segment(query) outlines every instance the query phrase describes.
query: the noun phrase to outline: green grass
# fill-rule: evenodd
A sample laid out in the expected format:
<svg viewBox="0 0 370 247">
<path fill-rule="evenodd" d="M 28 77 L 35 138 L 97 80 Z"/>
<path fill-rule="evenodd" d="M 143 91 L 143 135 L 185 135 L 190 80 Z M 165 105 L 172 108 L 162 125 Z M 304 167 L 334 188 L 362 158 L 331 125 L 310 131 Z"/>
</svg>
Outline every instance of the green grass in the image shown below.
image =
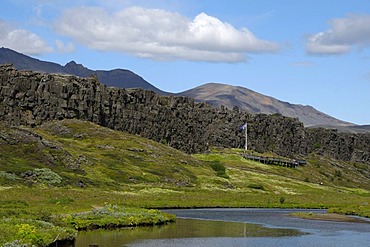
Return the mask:
<svg viewBox="0 0 370 247">
<path fill-rule="evenodd" d="M 0 223 L 1 229 L 7 229 L 0 232 L 0 245 L 18 240 L 23 244 L 42 246 L 46 246 L 56 240 L 71 239 L 76 235 L 76 230 L 130 226 L 163 224 L 174 221 L 174 217 L 156 210 L 149 210 L 138 207 L 129 207 L 125 197 L 111 191 L 107 191 L 92 189 L 36 187 L 23 187 L 21 188 L 3 188 L 0 197 Z M 110 204 L 110 202 L 115 202 L 118 204 Z"/>
<path fill-rule="evenodd" d="M 37 231 L 36 221 L 48 222 L 57 227 L 73 227 L 79 229 L 102 227 L 111 224 L 115 226 L 161 222 L 163 215 L 152 216 L 142 209 L 135 213 L 138 208 L 236 207 L 330 208 L 334 212 L 370 217 L 370 185 L 369 166 L 365 164 L 344 162 L 313 154 L 303 157 L 309 164 L 295 169 L 271 165 L 267 165 L 244 159 L 241 155 L 244 150 L 215 148 L 208 153 L 189 155 L 162 144 L 133 135 L 115 131 L 87 122 L 75 120 L 53 121 L 37 128 L 20 130 L 2 127 L 0 134 L 13 141 L 4 142 L 0 138 L 0 218 L 13 220 L 18 219 L 28 220 L 30 232 Z M 109 211 L 104 205 L 115 205 L 119 210 L 113 216 L 107 214 L 100 218 L 99 208 Z M 55 220 L 60 214 L 69 215 L 68 223 Z M 124 210 L 131 210 L 131 222 L 128 217 L 116 217 L 128 212 Z M 20 231 L 16 226 L 22 223 L 14 223 L 13 231 Z M 0 243 L 4 243 L 5 236 L 0 235 Z M 3 220 L 0 224 L 10 224 Z M 270 156 L 275 154 L 260 154 Z M 48 230 L 41 228 L 40 232 Z"/>
<path fill-rule="evenodd" d="M 73 240 L 76 236 L 78 232 L 68 227 L 60 227 L 48 222 L 37 220 L 25 219 L 5 218 L 0 221 L 0 240 L 1 247 L 7 243 L 12 245 L 9 246 L 47 246 L 57 240 Z"/>
<path fill-rule="evenodd" d="M 91 211 L 68 214 L 69 215 L 61 214 L 53 219 L 60 224 L 61 222 L 67 226 L 71 225 L 78 230 L 89 230 L 101 228 L 116 228 L 121 227 L 144 226 L 150 226 L 164 224 L 175 221 L 175 217 L 169 214 L 163 213 L 157 210 L 152 209 L 148 210 L 142 209 L 121 207 L 114 204 L 105 204 L 105 206 L 96 208 Z"/>
<path fill-rule="evenodd" d="M 79 185 L 81 180 L 84 185 L 103 188 L 117 188 L 128 183 L 177 184 L 192 186 L 197 185 L 197 177 L 191 170 L 195 167 L 206 172 L 211 172 L 208 166 L 179 151 L 146 139 L 100 127 L 91 123 L 74 120 L 68 120 L 61 122 L 53 122 L 36 129 L 30 130 L 41 136 L 50 145 L 46 146 L 36 138 L 27 137 L 25 141 L 12 145 L 0 145 L 0 171 L 16 175 L 18 179 L 24 172 L 38 168 L 48 167 L 58 174 L 63 178 L 62 185 Z M 37 183 L 37 181 L 22 181 L 26 182 Z M 11 181 L 6 181 L 11 185 Z M 4 181 L 3 176 L 0 177 Z"/>
<path fill-rule="evenodd" d="M 362 223 L 369 224 L 370 222 L 367 220 L 357 217 L 352 217 L 347 215 L 334 213 L 323 213 L 303 212 L 293 212 L 295 213 L 290 213 L 289 216 L 299 218 L 313 220 L 331 221 L 340 222 L 345 222 Z"/>
</svg>

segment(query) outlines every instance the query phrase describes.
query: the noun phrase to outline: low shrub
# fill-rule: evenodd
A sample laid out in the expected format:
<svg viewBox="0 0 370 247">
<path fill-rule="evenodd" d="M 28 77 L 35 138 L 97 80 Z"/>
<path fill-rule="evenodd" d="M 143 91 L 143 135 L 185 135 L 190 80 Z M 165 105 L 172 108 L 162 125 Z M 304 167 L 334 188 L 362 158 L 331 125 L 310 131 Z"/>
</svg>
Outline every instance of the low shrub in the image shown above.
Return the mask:
<svg viewBox="0 0 370 247">
<path fill-rule="evenodd" d="M 18 184 L 17 183 L 19 179 L 14 173 L 4 172 L 6 171 L 0 171 L 0 185 L 9 186 L 16 184 Z"/>
<path fill-rule="evenodd" d="M 0 178 L 6 179 L 7 180 L 14 181 L 18 178 L 17 177 L 15 174 L 6 172 L 4 171 L 0 171 Z"/>
<path fill-rule="evenodd" d="M 3 218 L 0 222 L 0 229 L 2 229 L 0 232 L 0 246 L 15 247 L 42 246 L 47 246 L 55 241 L 60 240 L 72 240 L 77 236 L 77 232 L 71 228 L 61 227 L 56 226 L 48 222 L 33 220 L 7 218 Z"/>
<path fill-rule="evenodd" d="M 283 196 L 281 196 L 279 200 L 280 204 L 283 204 L 285 201 L 285 197 Z"/>
<path fill-rule="evenodd" d="M 225 167 L 221 162 L 217 161 L 212 161 L 208 162 L 208 163 L 212 169 L 216 172 L 216 175 L 220 177 L 229 178 L 227 174 L 226 173 L 226 169 Z"/>
<path fill-rule="evenodd" d="M 53 185 L 60 184 L 62 181 L 62 177 L 61 177 L 56 173 L 52 171 L 48 168 L 36 168 L 36 169 L 24 172 L 23 174 L 22 172 L 22 177 L 31 181 L 43 184 Z"/>
</svg>

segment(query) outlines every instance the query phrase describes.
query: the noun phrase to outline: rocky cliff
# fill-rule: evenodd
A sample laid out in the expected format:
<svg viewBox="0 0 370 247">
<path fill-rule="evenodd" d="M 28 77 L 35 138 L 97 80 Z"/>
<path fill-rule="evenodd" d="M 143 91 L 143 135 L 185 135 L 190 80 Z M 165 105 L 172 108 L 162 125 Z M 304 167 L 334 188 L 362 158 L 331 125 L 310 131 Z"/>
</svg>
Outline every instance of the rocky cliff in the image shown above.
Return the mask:
<svg viewBox="0 0 370 247">
<path fill-rule="evenodd" d="M 192 99 L 186 97 L 160 96 L 153 92 L 140 89 L 121 89 L 108 87 L 100 83 L 96 77 L 83 78 L 54 74 L 48 74 L 30 71 L 19 71 L 10 65 L 1 65 L 0 70 L 0 121 L 10 125 L 38 125 L 46 121 L 70 118 L 76 118 L 93 122 L 114 129 L 140 135 L 166 144 L 189 153 L 206 151 L 209 146 L 240 147 L 244 146 L 244 135 L 237 130 L 244 123 L 248 121 L 249 147 L 259 152 L 272 151 L 280 155 L 293 157 L 307 154 L 313 151 L 339 159 L 370 163 L 370 135 L 364 134 L 344 134 L 329 130 L 319 129 L 305 129 L 298 119 L 284 117 L 277 114 L 268 116 L 263 114 L 253 115 L 241 111 L 236 107 L 231 110 L 224 107 L 214 108 L 205 103 L 197 103 Z"/>
</svg>

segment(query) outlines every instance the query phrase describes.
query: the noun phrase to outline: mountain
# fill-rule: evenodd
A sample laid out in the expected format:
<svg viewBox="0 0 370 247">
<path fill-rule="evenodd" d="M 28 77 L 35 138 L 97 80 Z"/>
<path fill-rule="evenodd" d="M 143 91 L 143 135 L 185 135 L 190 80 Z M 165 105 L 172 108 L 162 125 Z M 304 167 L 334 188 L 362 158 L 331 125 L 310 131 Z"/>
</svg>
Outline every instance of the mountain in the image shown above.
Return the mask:
<svg viewBox="0 0 370 247">
<path fill-rule="evenodd" d="M 254 113 L 274 114 L 279 113 L 288 117 L 298 118 L 305 126 L 314 126 L 318 125 L 333 126 L 355 126 L 353 124 L 339 120 L 317 110 L 311 106 L 307 106 L 292 104 L 258 93 L 246 88 L 238 86 L 234 86 L 216 83 L 210 83 L 176 94 L 183 96 L 190 97 L 200 101 L 206 102 L 214 106 L 219 107 L 223 105 L 231 109 L 236 106 L 243 110 Z"/>
<path fill-rule="evenodd" d="M 85 67 L 81 64 L 78 64 L 74 61 L 69 62 L 64 66 L 56 63 L 39 60 L 4 47 L 0 49 L 0 64 L 9 63 L 13 64 L 18 70 L 30 70 L 49 73 L 67 74 L 82 77 L 88 77 L 92 75 L 96 75 L 100 81 L 108 86 L 123 88 L 141 88 L 153 91 L 161 95 L 166 95 L 170 94 L 155 87 L 138 75 L 129 70 L 121 69 L 116 69 L 107 71 L 103 70 L 91 70 Z"/>
</svg>

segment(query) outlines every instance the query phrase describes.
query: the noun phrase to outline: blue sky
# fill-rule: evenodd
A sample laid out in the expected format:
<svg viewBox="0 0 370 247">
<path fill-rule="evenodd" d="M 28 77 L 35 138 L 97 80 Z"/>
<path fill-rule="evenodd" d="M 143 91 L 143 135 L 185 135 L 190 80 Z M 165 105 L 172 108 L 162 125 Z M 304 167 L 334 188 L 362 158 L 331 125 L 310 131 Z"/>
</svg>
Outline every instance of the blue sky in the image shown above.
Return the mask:
<svg viewBox="0 0 370 247">
<path fill-rule="evenodd" d="M 216 82 L 242 86 L 287 102 L 312 106 L 319 110 L 342 120 L 358 124 L 370 124 L 370 1 L 358 0 L 257 0 L 79 0 L 1 0 L 0 5 L 0 46 L 7 47 L 43 60 L 59 63 L 63 65 L 72 60 L 92 69 L 104 69 L 125 68 L 131 70 L 162 90 L 173 92 L 180 92 L 210 82 Z"/>
</svg>

